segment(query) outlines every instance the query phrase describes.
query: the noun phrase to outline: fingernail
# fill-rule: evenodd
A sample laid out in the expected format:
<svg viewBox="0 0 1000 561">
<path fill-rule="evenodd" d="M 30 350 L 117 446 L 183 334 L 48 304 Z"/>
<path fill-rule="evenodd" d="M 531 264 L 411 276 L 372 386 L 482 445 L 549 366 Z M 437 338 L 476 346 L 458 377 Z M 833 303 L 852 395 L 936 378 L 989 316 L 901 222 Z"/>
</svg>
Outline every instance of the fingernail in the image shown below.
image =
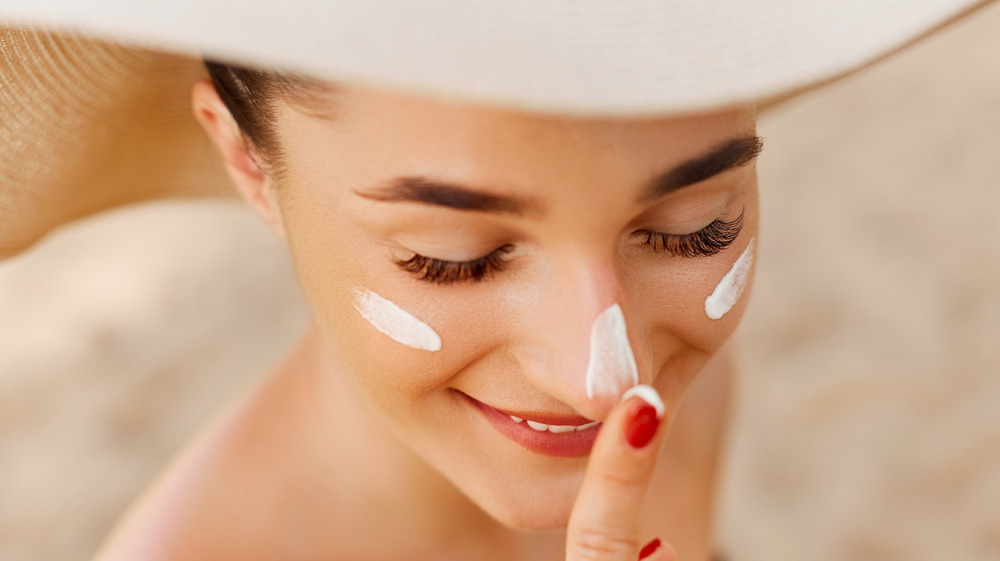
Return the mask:
<svg viewBox="0 0 1000 561">
<path fill-rule="evenodd" d="M 640 561 L 651 555 L 660 548 L 661 544 L 661 540 L 658 538 L 656 538 L 644 546 L 641 550 L 638 558 Z"/>
<path fill-rule="evenodd" d="M 624 429 L 624 435 L 626 440 L 633 448 L 640 449 L 646 446 L 653 438 L 660 422 L 660 420 L 655 407 L 647 403 L 635 404 L 629 412 L 630 414 L 626 421 Z"/>
</svg>

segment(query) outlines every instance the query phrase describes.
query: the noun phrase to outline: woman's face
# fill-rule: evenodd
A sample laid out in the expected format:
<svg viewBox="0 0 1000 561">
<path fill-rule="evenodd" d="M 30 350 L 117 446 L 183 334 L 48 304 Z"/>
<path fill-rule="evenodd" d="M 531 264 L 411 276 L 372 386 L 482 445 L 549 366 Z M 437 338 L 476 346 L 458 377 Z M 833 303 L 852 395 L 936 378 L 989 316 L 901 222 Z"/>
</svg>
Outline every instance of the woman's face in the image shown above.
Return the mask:
<svg viewBox="0 0 1000 561">
<path fill-rule="evenodd" d="M 586 466 L 586 452 L 598 428 L 574 428 L 601 419 L 622 391 L 637 381 L 655 386 L 671 412 L 693 377 L 734 331 L 744 311 L 747 289 L 718 320 L 706 315 L 706 300 L 752 244 L 758 228 L 755 109 L 750 106 L 705 115 L 634 120 L 566 118 L 431 100 L 359 88 L 344 88 L 333 121 L 284 109 L 278 121 L 288 172 L 275 187 L 275 198 L 299 278 L 318 327 L 344 378 L 403 441 L 494 517 L 517 528 L 564 526 Z M 556 426 L 555 431 L 512 419 L 510 415 Z"/>
</svg>

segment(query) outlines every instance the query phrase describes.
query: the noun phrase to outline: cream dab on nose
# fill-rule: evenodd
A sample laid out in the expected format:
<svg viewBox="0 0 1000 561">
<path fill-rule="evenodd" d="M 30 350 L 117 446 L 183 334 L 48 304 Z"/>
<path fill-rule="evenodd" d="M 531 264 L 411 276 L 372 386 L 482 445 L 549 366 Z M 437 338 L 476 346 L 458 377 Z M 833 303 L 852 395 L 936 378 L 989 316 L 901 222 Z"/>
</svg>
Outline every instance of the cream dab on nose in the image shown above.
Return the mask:
<svg viewBox="0 0 1000 561">
<path fill-rule="evenodd" d="M 412 348 L 430 351 L 437 351 L 441 349 L 442 344 L 440 336 L 428 325 L 390 301 L 372 291 L 358 287 L 353 287 L 354 297 L 354 305 L 358 312 L 378 330 L 398 342 Z"/>
<path fill-rule="evenodd" d="M 753 249 L 754 239 L 752 238 L 746 248 L 729 271 L 718 284 L 714 291 L 705 301 L 705 311 L 708 317 L 714 320 L 719 319 L 729 312 L 743 293 L 753 261 Z"/>
<path fill-rule="evenodd" d="M 626 389 L 638 383 L 637 367 L 628 337 L 624 315 L 617 303 L 602 311 L 596 318 L 591 329 L 589 362 L 586 374 L 586 393 L 589 400 L 599 395 L 611 395 L 616 396 Z"/>
</svg>

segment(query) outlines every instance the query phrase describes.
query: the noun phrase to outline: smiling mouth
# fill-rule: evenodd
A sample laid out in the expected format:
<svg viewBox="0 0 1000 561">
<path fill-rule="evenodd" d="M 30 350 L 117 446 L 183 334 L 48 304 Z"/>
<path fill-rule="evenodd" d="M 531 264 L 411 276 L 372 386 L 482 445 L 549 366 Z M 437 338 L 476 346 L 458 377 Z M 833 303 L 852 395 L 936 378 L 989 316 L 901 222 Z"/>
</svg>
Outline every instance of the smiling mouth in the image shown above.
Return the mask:
<svg viewBox="0 0 1000 561">
<path fill-rule="evenodd" d="M 533 452 L 556 457 L 576 457 L 588 455 L 602 425 L 602 421 L 593 421 L 581 416 L 564 416 L 525 412 L 508 412 L 490 406 L 463 393 L 468 402 L 484 415 L 487 421 L 502 435 Z"/>
</svg>

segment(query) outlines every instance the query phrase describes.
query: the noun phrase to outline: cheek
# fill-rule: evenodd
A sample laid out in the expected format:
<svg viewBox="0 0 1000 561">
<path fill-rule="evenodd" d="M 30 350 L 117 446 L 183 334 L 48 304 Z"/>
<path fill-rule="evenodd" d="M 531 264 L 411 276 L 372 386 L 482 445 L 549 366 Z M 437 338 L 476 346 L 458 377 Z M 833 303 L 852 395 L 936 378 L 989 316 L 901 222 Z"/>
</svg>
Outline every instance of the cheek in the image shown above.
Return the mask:
<svg viewBox="0 0 1000 561">
<path fill-rule="evenodd" d="M 429 409 L 439 408 L 448 396 L 435 391 L 443 386 L 477 356 L 477 350 L 488 345 L 487 339 L 473 336 L 487 323 L 477 312 L 476 302 L 453 296 L 445 307 L 438 299 L 426 296 L 429 290 L 390 270 L 395 266 L 388 259 L 382 267 L 368 259 L 327 259 L 294 251 L 299 282 L 329 354 L 333 359 L 336 371 L 328 374 L 345 380 L 371 406 L 390 418 L 407 421 Z"/>
<path fill-rule="evenodd" d="M 688 264 L 682 262 L 676 267 L 666 270 L 655 270 L 645 273 L 638 288 L 646 317 L 642 318 L 649 327 L 649 338 L 652 343 L 653 360 L 674 354 L 685 348 L 711 354 L 718 350 L 733 333 L 742 318 L 752 286 L 754 262 L 753 258 L 755 239 L 746 234 L 744 244 L 734 246 L 715 256 Z"/>
<path fill-rule="evenodd" d="M 367 282 L 357 277 L 338 281 L 342 286 L 321 291 L 310 290 L 310 282 L 303 279 L 303 289 L 307 294 L 315 321 L 335 362 L 337 371 L 328 374 L 344 377 L 374 405 L 383 410 L 403 414 L 418 397 L 439 385 L 448 375 L 443 363 L 447 343 L 431 325 L 439 322 L 426 319 L 435 315 L 418 303 L 407 303 L 403 293 L 391 301 L 382 294 L 399 294 L 398 288 L 382 283 Z"/>
<path fill-rule="evenodd" d="M 344 380 L 371 404 L 382 410 L 399 411 L 426 387 L 434 385 L 440 351 L 430 350 L 444 347 L 433 322 L 427 320 L 425 306 L 407 300 L 399 287 L 387 282 L 386 266 L 394 266 L 388 259 L 381 267 L 374 256 L 361 254 L 343 233 L 331 228 L 307 227 L 300 217 L 299 222 L 288 228 L 288 240 L 298 281 L 312 316 L 312 320 L 321 335 L 335 372 L 323 373 Z"/>
<path fill-rule="evenodd" d="M 718 319 L 711 319 L 706 312 L 706 303 L 732 268 L 746 246 L 731 248 L 725 252 L 699 263 L 692 264 L 693 268 L 644 278 L 642 285 L 643 304 L 640 308 L 646 316 L 638 318 L 647 328 L 645 340 L 648 344 L 640 361 L 651 370 L 653 378 L 652 382 L 670 408 L 675 407 L 685 393 L 691 382 L 734 332 L 744 314 L 753 279 L 753 264 L 749 263 L 742 292 L 728 311 Z"/>
</svg>

